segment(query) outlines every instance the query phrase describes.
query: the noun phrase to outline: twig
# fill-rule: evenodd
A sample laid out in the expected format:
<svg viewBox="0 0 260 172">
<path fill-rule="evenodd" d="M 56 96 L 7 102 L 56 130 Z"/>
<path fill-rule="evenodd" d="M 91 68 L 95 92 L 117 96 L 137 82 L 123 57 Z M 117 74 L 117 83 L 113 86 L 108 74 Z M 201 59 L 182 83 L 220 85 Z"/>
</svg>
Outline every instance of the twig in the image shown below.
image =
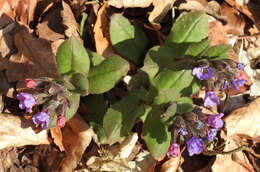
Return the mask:
<svg viewBox="0 0 260 172">
<path fill-rule="evenodd" d="M 211 156 L 214 156 L 220 154 L 224 155 L 231 154 L 241 151 L 246 150 L 248 151 L 250 148 L 247 146 L 242 146 L 240 147 L 239 147 L 230 151 L 225 151 L 227 152 L 222 151 L 218 151 L 208 152 L 210 151 L 203 152 L 203 154 Z"/>
</svg>

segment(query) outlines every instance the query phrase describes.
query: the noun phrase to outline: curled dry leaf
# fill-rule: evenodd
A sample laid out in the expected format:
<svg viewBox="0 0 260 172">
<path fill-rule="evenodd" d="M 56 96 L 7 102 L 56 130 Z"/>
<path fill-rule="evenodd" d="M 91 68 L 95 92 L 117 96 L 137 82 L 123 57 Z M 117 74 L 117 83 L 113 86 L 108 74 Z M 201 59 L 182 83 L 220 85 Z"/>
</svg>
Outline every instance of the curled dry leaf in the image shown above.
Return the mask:
<svg viewBox="0 0 260 172">
<path fill-rule="evenodd" d="M 36 134 L 32 127 L 33 126 L 34 126 L 31 120 L 27 120 L 22 117 L 15 116 L 11 114 L 1 113 L 0 116 L 0 149 L 1 149 L 13 146 L 16 147 L 27 145 L 29 145 L 50 144 L 48 137 L 47 130 L 44 130 Z"/>
<path fill-rule="evenodd" d="M 94 28 L 94 34 L 96 49 L 97 53 L 105 57 L 109 56 L 113 51 L 112 49 L 112 45 L 110 44 L 109 27 L 109 22 L 106 10 L 107 9 L 107 5 L 105 3 L 100 9 L 98 12 L 97 17 L 97 19 Z"/>
<path fill-rule="evenodd" d="M 171 158 L 165 162 L 163 164 L 161 168 L 160 172 L 176 172 L 179 166 L 180 162 L 180 158 L 176 157 L 178 158 Z"/>
<path fill-rule="evenodd" d="M 52 137 L 55 144 L 59 147 L 60 151 L 64 151 L 65 149 L 62 142 L 63 138 L 61 129 L 58 127 L 54 127 L 56 128 L 52 128 L 50 129 L 51 137 Z"/>
<path fill-rule="evenodd" d="M 62 22 L 66 27 L 67 25 L 67 29 L 65 30 L 65 34 L 67 37 L 71 37 L 72 35 L 77 36 L 75 37 L 79 39 L 77 40 L 81 40 L 81 38 L 79 34 L 79 24 L 77 23 L 73 13 L 70 7 L 66 2 L 62 1 L 63 10 L 61 12 L 61 16 L 63 21 Z"/>
<path fill-rule="evenodd" d="M 225 145 L 224 151 L 229 151 L 238 148 L 239 145 L 235 141 L 233 138 L 235 135 L 240 134 L 246 135 L 253 138 L 258 138 L 260 135 L 260 114 L 259 116 L 260 110 L 260 97 L 249 104 L 237 109 L 227 116 L 224 120 L 225 122 L 226 134 L 225 136 L 222 132 L 222 137 L 225 137 L 226 143 L 226 147 Z M 241 172 L 248 171 L 248 169 L 247 168 L 250 168 L 249 162 L 245 154 L 241 151 L 239 152 L 234 153 L 233 158 L 234 156 L 237 158 L 233 159 L 231 154 L 227 155 L 217 155 L 216 161 L 215 162 L 212 167 L 213 172 L 223 171 L 226 169 L 231 169 L 235 171 Z M 246 169 L 242 164 L 237 161 L 242 162 L 248 166 Z"/>
<path fill-rule="evenodd" d="M 175 10 L 171 8 L 173 7 L 173 5 L 176 0 L 153 0 L 153 4 L 154 8 L 152 12 L 150 13 L 149 18 L 148 18 L 151 23 L 160 23 L 161 21 L 165 16 L 170 9 Z"/>
<path fill-rule="evenodd" d="M 67 139 L 63 139 L 62 141 L 65 148 L 66 156 L 62 161 L 59 167 L 58 171 L 66 172 L 70 172 L 74 170 L 77 166 L 78 163 L 81 159 L 83 154 L 90 143 L 94 134 L 93 130 L 88 125 L 84 120 L 79 114 L 75 114 L 73 118 L 68 121 L 66 126 L 62 129 L 62 137 Z"/>
</svg>

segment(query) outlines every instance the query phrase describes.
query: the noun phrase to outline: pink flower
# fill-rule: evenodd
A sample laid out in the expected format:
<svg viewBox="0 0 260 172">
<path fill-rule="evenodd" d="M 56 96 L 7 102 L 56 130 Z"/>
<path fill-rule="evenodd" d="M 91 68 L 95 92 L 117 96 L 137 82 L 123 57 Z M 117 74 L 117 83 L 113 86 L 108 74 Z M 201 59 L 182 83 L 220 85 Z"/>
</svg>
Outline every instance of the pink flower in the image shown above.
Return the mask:
<svg viewBox="0 0 260 172">
<path fill-rule="evenodd" d="M 35 81 L 36 80 L 30 79 L 32 78 L 27 78 L 25 81 L 26 87 L 29 88 L 35 88 L 37 85 Z"/>
<path fill-rule="evenodd" d="M 168 153 L 167 151 L 167 156 L 177 157 L 180 156 L 180 148 L 179 144 L 175 143 L 172 143 L 169 148 Z"/>
<path fill-rule="evenodd" d="M 66 120 L 64 115 L 58 115 L 57 124 L 58 127 L 63 128 L 65 126 Z"/>
</svg>

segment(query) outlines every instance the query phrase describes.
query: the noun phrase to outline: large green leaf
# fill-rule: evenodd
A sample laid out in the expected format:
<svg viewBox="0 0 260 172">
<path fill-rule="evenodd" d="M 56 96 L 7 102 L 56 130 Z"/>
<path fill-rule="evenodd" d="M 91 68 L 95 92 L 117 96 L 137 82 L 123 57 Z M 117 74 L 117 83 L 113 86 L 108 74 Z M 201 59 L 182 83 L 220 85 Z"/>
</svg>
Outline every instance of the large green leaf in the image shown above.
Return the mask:
<svg viewBox="0 0 260 172">
<path fill-rule="evenodd" d="M 87 49 L 87 53 L 88 52 L 91 63 L 91 66 L 96 66 L 100 64 L 101 62 L 105 60 L 105 58 L 104 57 L 100 55 L 95 52 L 91 51 L 92 50 Z"/>
<path fill-rule="evenodd" d="M 144 55 L 144 53 L 147 43 L 148 42 L 145 34 L 141 29 L 134 25 L 131 25 L 127 18 L 124 17 L 120 14 L 115 14 L 111 17 L 110 30 L 110 36 L 111 42 L 116 51 L 133 62 L 138 65 L 142 62 L 142 55 Z"/>
<path fill-rule="evenodd" d="M 96 94 L 104 93 L 114 87 L 117 82 L 125 75 L 126 75 L 129 69 L 129 65 L 127 61 L 116 55 L 112 55 L 108 57 L 108 58 L 98 65 L 90 69 L 88 76 L 89 82 L 89 93 Z"/>
<path fill-rule="evenodd" d="M 162 122 L 160 117 L 163 112 L 158 108 L 153 108 L 151 112 L 148 115 L 144 123 L 144 138 L 148 148 L 154 157 L 154 158 L 158 159 L 164 155 L 168 150 L 169 146 L 170 146 L 171 136 L 170 132 L 168 131 L 168 127 Z"/>
<path fill-rule="evenodd" d="M 191 83 L 193 79 L 193 77 L 191 74 L 191 63 L 188 61 L 184 61 L 180 62 L 177 62 L 173 63 L 166 67 L 160 72 L 158 74 L 154 79 L 153 85 L 157 90 L 160 95 L 160 92 L 169 88 L 175 88 L 179 91 L 180 91 L 189 86 Z"/>
<path fill-rule="evenodd" d="M 200 57 L 199 54 L 200 54 L 207 48 L 208 48 L 211 42 L 211 40 L 207 39 L 204 40 L 200 42 L 194 43 L 193 43 L 189 46 L 185 53 L 186 56 L 196 57 Z"/>
<path fill-rule="evenodd" d="M 162 67 L 166 66 L 170 63 L 171 63 L 174 58 L 173 53 L 174 55 L 174 51 L 173 48 L 165 46 L 153 46 L 147 53 L 145 57 L 144 64 L 144 65 L 142 68 L 142 70 L 146 72 L 149 76 L 150 79 L 153 79 L 154 77 L 159 71 Z"/>
<path fill-rule="evenodd" d="M 164 90 L 161 92 L 160 93 L 156 98 L 155 96 L 154 103 L 155 104 L 160 105 L 158 104 L 163 104 L 178 100 L 178 99 L 180 96 L 178 89 L 173 87 L 174 88 L 169 88 Z"/>
<path fill-rule="evenodd" d="M 76 91 L 78 92 L 83 96 L 84 96 L 88 94 L 88 80 L 86 76 L 80 73 L 73 73 L 71 78 L 71 82 L 76 88 L 75 92 Z"/>
<path fill-rule="evenodd" d="M 231 46 L 229 45 L 222 44 L 220 45 L 213 46 L 207 49 L 202 55 L 210 58 L 215 58 L 221 56 L 219 57 L 224 56 L 225 56 L 231 48 Z"/>
<path fill-rule="evenodd" d="M 123 137 L 129 134 L 130 131 L 133 125 L 135 120 L 137 117 L 136 111 L 138 111 L 139 99 L 135 98 L 137 96 L 129 95 L 113 105 L 112 106 L 112 107 L 108 109 L 107 113 L 105 115 L 103 122 L 103 126 L 105 133 L 107 137 L 107 142 L 108 144 L 112 144 L 118 141 Z M 137 116 L 141 116 L 140 114 Z"/>
<path fill-rule="evenodd" d="M 184 113 L 189 111 L 192 110 L 193 104 L 192 98 L 191 100 L 189 97 L 182 97 L 182 98 L 178 100 L 177 107 L 177 112 L 180 113 Z"/>
<path fill-rule="evenodd" d="M 177 19 L 172 28 L 170 35 L 167 37 L 166 44 L 169 45 L 173 43 L 192 42 L 198 42 L 205 38 L 206 38 L 208 31 L 208 19 L 205 13 L 196 11 L 197 12 L 192 12 L 185 14 Z"/>
<path fill-rule="evenodd" d="M 64 74 L 70 75 L 71 73 L 78 72 L 83 74 L 86 75 L 88 74 L 90 64 L 89 57 L 83 45 L 73 36 L 67 40 L 62 43 L 59 47 L 57 51 L 56 58 L 57 63 L 59 71 L 61 74 L 66 75 Z"/>
<path fill-rule="evenodd" d="M 100 95 L 89 95 L 83 98 L 82 97 L 82 101 L 86 107 L 88 112 L 89 113 L 85 114 L 90 124 L 93 128 L 98 137 L 99 142 L 103 145 L 106 141 L 106 137 L 105 132 L 103 126 L 103 121 L 105 113 L 107 110 L 107 104 L 103 94 L 98 94 Z"/>
</svg>

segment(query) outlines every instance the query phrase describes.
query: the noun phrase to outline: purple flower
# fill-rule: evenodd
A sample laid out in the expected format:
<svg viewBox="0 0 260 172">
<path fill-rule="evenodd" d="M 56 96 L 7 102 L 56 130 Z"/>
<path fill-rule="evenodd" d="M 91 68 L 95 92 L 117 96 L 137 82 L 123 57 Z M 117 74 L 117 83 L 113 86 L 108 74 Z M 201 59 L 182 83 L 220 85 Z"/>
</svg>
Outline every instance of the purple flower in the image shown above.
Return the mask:
<svg viewBox="0 0 260 172">
<path fill-rule="evenodd" d="M 189 154 L 189 156 L 193 156 L 194 154 L 198 154 L 202 153 L 202 152 L 205 148 L 204 141 L 202 139 L 195 136 L 192 136 L 187 142 L 187 147 Z"/>
<path fill-rule="evenodd" d="M 212 142 L 216 136 L 217 134 L 217 129 L 209 129 L 206 135 L 207 138 L 209 142 Z"/>
<path fill-rule="evenodd" d="M 213 75 L 214 73 L 213 69 L 208 66 L 203 66 L 199 67 L 195 67 L 192 71 L 192 74 L 195 75 L 196 75 L 196 77 L 200 80 L 206 80 L 210 79 Z"/>
<path fill-rule="evenodd" d="M 213 128 L 218 130 L 222 128 L 224 123 L 222 119 L 221 118 L 225 115 L 222 113 L 214 115 L 212 115 L 208 116 L 207 121 L 208 124 Z"/>
<path fill-rule="evenodd" d="M 49 124 L 50 119 L 50 115 L 46 112 L 42 111 L 44 112 L 40 112 L 34 115 L 32 118 L 34 124 L 40 124 L 42 128 L 43 129 L 47 129 Z"/>
<path fill-rule="evenodd" d="M 167 156 L 177 157 L 180 156 L 180 148 L 179 144 L 175 143 L 172 143 L 169 148 L 167 154 Z"/>
<path fill-rule="evenodd" d="M 29 112 L 35 104 L 36 100 L 35 102 L 35 99 L 32 94 L 28 93 L 25 93 L 21 92 L 23 93 L 19 93 L 17 94 L 17 98 L 20 102 L 19 103 L 19 108 L 21 109 L 25 109 L 27 113 L 28 112 Z"/>
<path fill-rule="evenodd" d="M 182 135 L 183 136 L 187 135 L 188 133 L 186 129 L 186 128 L 181 127 L 177 129 L 178 133 Z"/>
<path fill-rule="evenodd" d="M 239 89 L 238 87 L 240 87 L 244 85 L 247 81 L 248 80 L 242 79 L 235 78 L 232 82 L 232 85 L 237 92 Z"/>
<path fill-rule="evenodd" d="M 230 84 L 229 83 L 229 82 L 225 80 L 222 86 L 222 91 L 223 91 L 228 88 Z"/>
<path fill-rule="evenodd" d="M 244 71 L 244 69 L 245 65 L 242 63 L 238 63 L 237 66 L 238 69 Z"/>
<path fill-rule="evenodd" d="M 204 98 L 204 106 L 206 107 L 208 106 L 213 107 L 217 105 L 218 104 L 220 104 L 220 102 L 215 92 L 213 91 L 210 91 L 206 92 L 206 94 Z"/>
</svg>

